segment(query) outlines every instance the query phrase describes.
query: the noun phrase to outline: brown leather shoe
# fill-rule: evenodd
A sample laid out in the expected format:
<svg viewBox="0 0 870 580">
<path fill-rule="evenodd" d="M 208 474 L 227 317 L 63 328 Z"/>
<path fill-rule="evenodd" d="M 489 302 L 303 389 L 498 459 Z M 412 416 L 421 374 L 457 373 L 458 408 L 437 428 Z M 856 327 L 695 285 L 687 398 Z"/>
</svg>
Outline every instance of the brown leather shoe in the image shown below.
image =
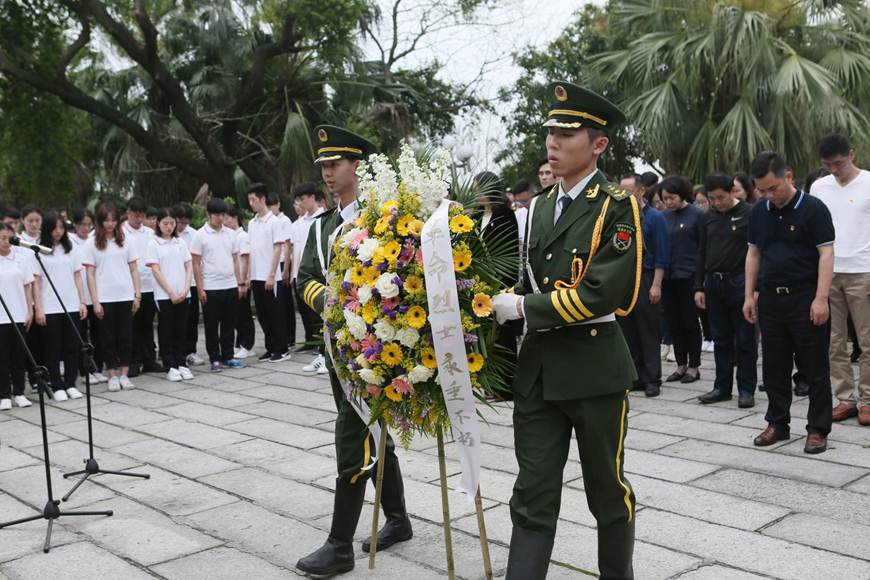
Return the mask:
<svg viewBox="0 0 870 580">
<path fill-rule="evenodd" d="M 790 434 L 788 430 L 782 429 L 772 425 L 769 425 L 763 432 L 754 439 L 754 445 L 759 446 L 768 446 L 780 441 L 790 439 Z"/>
<path fill-rule="evenodd" d="M 821 453 L 827 450 L 827 436 L 816 432 L 808 433 L 804 450 L 806 453 L 813 454 Z"/>
<path fill-rule="evenodd" d="M 832 420 L 835 422 L 846 420 L 859 414 L 856 406 L 841 402 L 832 410 Z"/>
<path fill-rule="evenodd" d="M 858 421 L 861 425 L 866 426 L 870 426 L 870 405 L 862 406 L 858 414 Z"/>
</svg>

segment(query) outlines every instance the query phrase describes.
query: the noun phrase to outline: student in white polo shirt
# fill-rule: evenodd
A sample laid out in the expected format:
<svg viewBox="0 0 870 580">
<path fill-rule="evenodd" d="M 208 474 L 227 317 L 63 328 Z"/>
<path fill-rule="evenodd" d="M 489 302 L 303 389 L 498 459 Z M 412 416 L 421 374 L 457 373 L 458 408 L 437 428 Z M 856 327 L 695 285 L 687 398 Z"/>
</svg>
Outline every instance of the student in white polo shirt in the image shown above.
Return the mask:
<svg viewBox="0 0 870 580">
<path fill-rule="evenodd" d="M 76 387 L 81 355 L 81 346 L 75 329 L 82 330 L 79 322 L 87 317 L 87 307 L 84 294 L 83 269 L 79 252 L 68 237 L 65 221 L 59 213 L 49 211 L 43 216 L 42 227 L 39 244 L 53 249 L 53 253 L 40 259 L 57 291 L 57 296 L 48 280 L 41 287 L 42 311 L 36 316 L 36 323 L 43 328 L 42 339 L 45 364 L 49 373 L 50 384 L 56 401 L 65 401 L 69 398 L 77 399 L 83 397 Z M 63 377 L 59 370 L 63 361 Z M 70 324 L 70 319 L 75 323 L 76 329 Z M 70 314 L 69 320 L 65 312 Z"/>
<path fill-rule="evenodd" d="M 241 277 L 245 285 L 245 295 L 239 299 L 236 323 L 236 333 L 234 359 L 244 359 L 255 355 L 253 348 L 255 340 L 255 331 L 251 308 L 250 275 L 250 239 L 244 228 L 244 214 L 237 206 L 230 206 L 225 221 L 225 225 L 237 233 L 239 245 L 239 252 L 238 259 Z"/>
<path fill-rule="evenodd" d="M 141 296 L 137 257 L 125 241 L 118 211 L 113 203 L 103 202 L 97 206 L 94 235 L 86 244 L 81 260 L 86 267 L 89 291 L 93 301 L 94 315 L 100 320 L 101 340 L 109 388 L 112 392 L 135 388 L 128 376 L 132 347 L 132 317 L 139 308 Z"/>
<path fill-rule="evenodd" d="M 235 232 L 223 225 L 228 205 L 221 199 L 210 199 L 207 204 L 208 221 L 195 235 L 190 248 L 193 259 L 193 266 L 199 300 L 202 305 L 205 325 L 206 345 L 212 372 L 221 372 L 224 367 L 235 368 L 245 368 L 245 364 L 233 358 L 234 333 L 238 299 L 244 295 L 245 286 L 237 263 L 238 239 Z"/>
<path fill-rule="evenodd" d="M 184 348 L 186 356 L 187 367 L 201 365 L 206 362 L 197 354 L 199 321 L 200 317 L 200 307 L 194 279 L 190 291 L 191 296 L 188 300 L 188 315 L 187 328 L 185 334 Z M 176 217 L 178 237 L 190 248 L 197 230 L 190 225 L 193 215 L 193 210 L 189 203 L 180 203 L 173 207 L 173 213 Z"/>
<path fill-rule="evenodd" d="M 16 231 L 7 223 L 0 223 L 0 292 L 12 316 L 11 321 L 4 308 L 0 307 L 0 370 L 0 411 L 11 410 L 13 401 L 19 407 L 28 407 L 32 405 L 24 395 L 24 349 L 13 325 L 17 325 L 22 334 L 31 323 L 32 317 L 32 307 L 30 287 L 33 281 L 32 271 L 21 267 L 20 262 L 15 259 L 10 242 Z"/>
<path fill-rule="evenodd" d="M 40 235 L 43 214 L 39 207 L 33 204 L 27 204 L 21 211 L 21 219 L 22 231 L 17 235 L 21 240 L 31 243 L 38 243 Z M 41 311 L 41 296 L 42 270 L 34 259 L 31 249 L 19 248 L 21 252 L 25 253 L 31 259 L 35 278 L 31 288 L 32 297 L 34 308 L 34 316 Z M 43 330 L 39 325 L 31 324 L 26 334 L 28 346 L 37 362 L 44 360 L 43 341 Z M 31 385 L 34 385 L 34 379 L 29 361 L 27 361 L 28 373 Z"/>
<path fill-rule="evenodd" d="M 126 220 L 122 226 L 125 238 L 137 260 L 141 287 L 141 304 L 133 319 L 133 333 L 131 366 L 129 376 L 136 377 L 142 372 L 162 372 L 163 368 L 157 362 L 154 341 L 154 320 L 156 312 L 152 271 L 145 263 L 146 252 L 155 235 L 154 230 L 144 225 L 148 207 L 142 198 L 134 196 L 127 202 Z"/>
<path fill-rule="evenodd" d="M 294 346 L 295 342 L 296 326 L 295 309 L 290 290 L 290 283 L 292 267 L 292 229 L 293 223 L 290 219 L 281 209 L 281 202 L 280 197 L 277 193 L 271 192 L 268 198 L 269 210 L 276 216 L 284 243 L 282 247 L 281 256 L 279 264 L 280 280 L 277 285 L 278 293 L 278 298 L 285 306 L 284 312 L 286 327 L 287 344 L 288 350 Z"/>
<path fill-rule="evenodd" d="M 268 192 L 264 184 L 253 184 L 248 191 L 248 203 L 256 215 L 248 222 L 248 234 L 251 247 L 250 262 L 250 276 L 257 317 L 265 337 L 266 353 L 260 357 L 260 361 L 279 362 L 290 358 L 287 346 L 286 301 L 279 300 L 281 293 L 278 287 L 281 273 L 280 268 L 281 253 L 286 241 L 278 220 L 267 205 Z"/>
<path fill-rule="evenodd" d="M 30 243 L 38 243 L 40 236 L 43 217 L 42 212 L 37 205 L 30 204 L 23 207 L 21 214 L 23 229 L 19 235 L 21 239 Z"/>
<path fill-rule="evenodd" d="M 92 360 L 94 364 L 93 369 L 80 369 L 83 377 L 85 372 L 91 372 L 89 379 L 91 384 L 105 383 L 109 379 L 102 374 L 103 366 L 102 351 L 98 326 L 99 320 L 93 315 L 93 303 L 88 288 L 86 271 L 82 270 L 83 287 L 87 308 L 87 316 L 82 322 L 82 335 L 93 347 Z M 93 229 L 94 217 L 92 212 L 86 208 L 78 208 L 72 214 L 73 231 L 69 237 L 78 252 L 80 261 L 83 254 L 85 244 L 93 235 Z"/>
<path fill-rule="evenodd" d="M 155 211 L 156 229 L 155 236 L 149 244 L 145 261 L 151 270 L 154 278 L 154 295 L 158 312 L 158 327 L 159 347 L 163 365 L 168 369 L 166 379 L 174 382 L 193 379 L 194 375 L 186 365 L 186 354 L 184 350 L 185 333 L 187 326 L 187 306 L 193 274 L 191 255 L 185 243 L 178 237 L 176 229 L 176 219 L 169 208 L 163 208 Z"/>
</svg>

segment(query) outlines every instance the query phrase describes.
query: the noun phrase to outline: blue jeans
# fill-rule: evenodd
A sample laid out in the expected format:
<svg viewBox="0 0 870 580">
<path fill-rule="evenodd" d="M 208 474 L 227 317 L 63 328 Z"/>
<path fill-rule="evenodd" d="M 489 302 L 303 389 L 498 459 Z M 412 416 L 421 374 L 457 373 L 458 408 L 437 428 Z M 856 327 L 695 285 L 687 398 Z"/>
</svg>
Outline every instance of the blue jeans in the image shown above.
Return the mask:
<svg viewBox="0 0 870 580">
<path fill-rule="evenodd" d="M 742 311 L 744 299 L 745 278 L 743 274 L 721 278 L 708 273 L 705 283 L 706 310 L 715 347 L 714 354 L 716 370 L 714 389 L 729 395 L 733 388 L 733 370 L 736 364 L 738 394 L 753 395 L 755 390 L 757 379 L 757 346 L 754 326 L 745 320 Z"/>
</svg>

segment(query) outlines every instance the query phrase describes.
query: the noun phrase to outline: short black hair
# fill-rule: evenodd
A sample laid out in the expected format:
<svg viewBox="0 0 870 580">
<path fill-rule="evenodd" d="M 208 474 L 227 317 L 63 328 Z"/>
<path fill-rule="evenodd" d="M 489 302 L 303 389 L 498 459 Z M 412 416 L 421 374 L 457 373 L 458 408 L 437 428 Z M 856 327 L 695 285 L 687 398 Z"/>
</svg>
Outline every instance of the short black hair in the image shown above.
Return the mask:
<svg viewBox="0 0 870 580">
<path fill-rule="evenodd" d="M 37 205 L 33 204 L 28 204 L 23 207 L 20 214 L 20 219 L 24 218 L 32 213 L 38 213 L 42 218 L 43 213 Z"/>
<path fill-rule="evenodd" d="M 260 198 L 266 198 L 269 194 L 268 188 L 265 184 L 257 182 L 250 185 L 247 190 L 247 195 L 253 194 Z"/>
<path fill-rule="evenodd" d="M 94 219 L 94 215 L 89 209 L 85 208 L 79 208 L 74 210 L 71 217 L 72 223 L 76 225 L 82 223 L 86 217 L 90 218 L 93 223 Z"/>
<path fill-rule="evenodd" d="M 650 188 L 659 183 L 660 177 L 657 173 L 651 171 L 647 171 L 640 175 L 640 180 L 642 184 L 645 188 Z"/>
<path fill-rule="evenodd" d="M 531 184 L 528 180 L 524 179 L 518 179 L 513 185 L 509 191 L 515 194 L 520 193 L 533 190 Z"/>
<path fill-rule="evenodd" d="M 847 156 L 852 149 L 849 139 L 844 135 L 836 133 L 832 133 L 823 137 L 820 141 L 818 147 L 818 154 L 821 159 L 829 159 L 838 155 Z"/>
<path fill-rule="evenodd" d="M 227 215 L 232 217 L 238 220 L 240 227 L 244 227 L 245 223 L 245 213 L 238 207 L 233 205 L 228 208 Z"/>
<path fill-rule="evenodd" d="M 142 198 L 137 196 L 133 196 L 128 200 L 126 210 L 138 213 L 145 213 L 148 207 L 146 203 Z"/>
<path fill-rule="evenodd" d="M 678 175 L 671 175 L 662 180 L 660 188 L 662 192 L 666 191 L 672 194 L 677 195 L 683 200 L 691 203 L 694 197 L 693 186 L 692 182 L 686 177 Z"/>
<path fill-rule="evenodd" d="M 280 205 L 281 201 L 280 196 L 274 192 L 270 192 L 267 197 L 267 205 L 269 206 Z"/>
<path fill-rule="evenodd" d="M 628 173 L 623 175 L 620 179 L 620 181 L 627 179 L 633 179 L 635 182 L 635 186 L 639 186 L 646 187 L 643 182 L 642 176 L 636 173 Z"/>
<path fill-rule="evenodd" d="M 705 177 L 703 186 L 705 191 L 708 192 L 716 189 L 720 189 L 726 192 L 730 192 L 733 188 L 733 178 L 721 172 L 712 172 Z"/>
<path fill-rule="evenodd" d="M 207 202 L 206 209 L 208 214 L 223 214 L 227 213 L 228 208 L 227 204 L 223 199 L 219 198 L 212 198 Z"/>
<path fill-rule="evenodd" d="M 148 206 L 145 213 L 146 217 L 156 217 L 158 214 L 158 210 L 156 207 L 152 206 Z"/>
<path fill-rule="evenodd" d="M 776 177 L 780 178 L 784 177 L 788 167 L 784 159 L 775 151 L 768 150 L 758 153 L 752 162 L 750 172 L 753 178 L 758 179 L 762 178 L 772 172 Z"/>
<path fill-rule="evenodd" d="M 16 220 L 21 220 L 21 213 L 18 209 L 13 206 L 5 206 L 2 211 L 2 215 L 0 218 L 8 218 Z"/>
<path fill-rule="evenodd" d="M 7 231 L 11 232 L 15 235 L 15 232 L 11 225 L 7 224 L 4 222 L 0 222 L 0 231 Z"/>
<path fill-rule="evenodd" d="M 173 206 L 172 211 L 176 219 L 192 219 L 194 214 L 193 209 L 187 202 L 183 202 Z"/>
<path fill-rule="evenodd" d="M 295 186 L 292 190 L 292 195 L 294 198 L 305 196 L 314 196 L 316 200 L 324 199 L 324 195 L 321 189 L 320 190 L 314 182 L 309 181 L 303 182 Z"/>
<path fill-rule="evenodd" d="M 544 165 L 549 165 L 549 159 L 547 158 L 543 158 L 543 159 L 539 161 L 537 165 L 537 169 L 540 170 L 540 167 Z"/>
</svg>

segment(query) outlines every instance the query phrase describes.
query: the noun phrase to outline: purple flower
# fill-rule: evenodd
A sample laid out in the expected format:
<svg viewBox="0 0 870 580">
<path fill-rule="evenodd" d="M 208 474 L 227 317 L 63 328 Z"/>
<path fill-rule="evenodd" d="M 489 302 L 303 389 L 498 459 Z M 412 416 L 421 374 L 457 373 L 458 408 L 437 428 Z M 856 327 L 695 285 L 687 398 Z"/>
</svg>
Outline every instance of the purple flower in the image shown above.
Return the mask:
<svg viewBox="0 0 870 580">
<path fill-rule="evenodd" d="M 379 271 L 384 271 L 386 270 L 388 266 L 387 262 L 382 262 L 376 266 L 376 269 Z"/>
<path fill-rule="evenodd" d="M 403 314 L 404 314 L 409 310 L 409 306 L 404 305 L 400 305 L 398 308 L 398 311 Z"/>
<path fill-rule="evenodd" d="M 341 285 L 341 286 L 344 291 L 348 291 L 351 289 L 351 285 L 350 282 L 346 281 L 343 281 Z"/>
<path fill-rule="evenodd" d="M 457 289 L 460 291 L 469 290 L 473 287 L 475 283 L 475 279 L 460 279 L 456 281 Z"/>
<path fill-rule="evenodd" d="M 403 285 L 403 282 L 401 278 L 399 276 L 395 276 L 393 279 L 393 283 L 400 287 L 400 289 Z"/>
<path fill-rule="evenodd" d="M 464 335 L 464 341 L 467 343 L 477 343 L 479 340 L 478 336 L 474 334 L 468 333 L 463 333 Z"/>
</svg>

